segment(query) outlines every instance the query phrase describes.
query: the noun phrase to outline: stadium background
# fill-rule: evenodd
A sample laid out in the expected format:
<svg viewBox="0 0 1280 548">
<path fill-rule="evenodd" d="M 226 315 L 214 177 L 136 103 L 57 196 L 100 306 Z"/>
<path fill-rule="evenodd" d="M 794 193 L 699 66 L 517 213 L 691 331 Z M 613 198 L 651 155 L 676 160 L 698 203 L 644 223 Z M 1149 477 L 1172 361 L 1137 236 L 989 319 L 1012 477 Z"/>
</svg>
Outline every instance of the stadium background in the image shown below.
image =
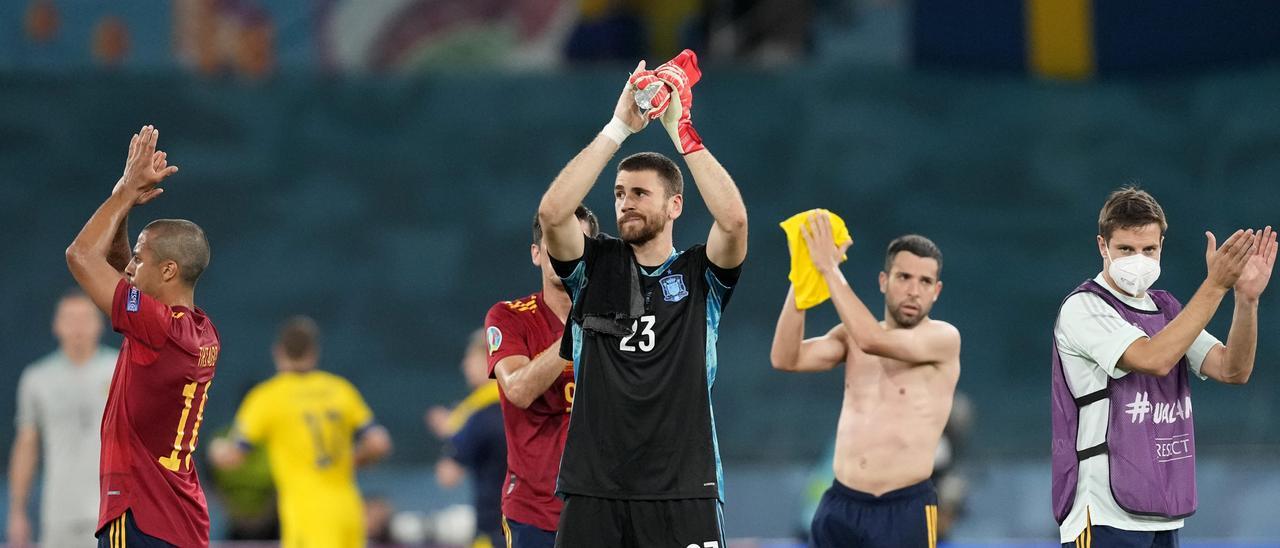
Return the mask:
<svg viewBox="0 0 1280 548">
<path fill-rule="evenodd" d="M 874 281 L 885 243 L 905 231 L 929 235 L 945 252 L 944 291 L 933 316 L 957 324 L 964 337 L 960 389 L 971 398 L 977 416 L 961 464 L 969 484 L 968 510 L 953 538 L 975 544 L 1015 538 L 1051 544 L 1056 531 L 1048 510 L 1048 368 L 1052 323 L 1061 297 L 1100 268 L 1093 241 L 1097 211 L 1109 189 L 1134 181 L 1157 195 L 1171 218 L 1160 286 L 1189 297 L 1204 275 L 1204 232 L 1280 223 L 1280 102 L 1280 15 L 1268 2 L 1134 2 L 1121 6 L 1080 1 L 917 2 L 830 0 L 808 2 L 346 1 L 200 0 L 114 5 L 86 0 L 33 0 L 0 5 L 0 283 L 0 387 L 0 416 L 10 416 L 20 368 L 53 348 L 47 324 L 57 295 L 72 284 L 61 253 L 118 176 L 128 135 L 145 122 L 160 127 L 170 159 L 182 168 L 162 200 L 134 212 L 133 233 L 152 217 L 190 217 L 208 230 L 214 258 L 196 297 L 218 324 L 225 343 L 205 428 L 226 426 L 244 389 L 272 373 L 268 348 L 278 322 L 292 313 L 310 313 L 325 329 L 323 367 L 353 380 L 397 442 L 392 461 L 362 474 L 363 489 L 390 497 L 399 509 L 429 511 L 466 499 L 465 492 L 440 492 L 429 475 L 440 445 L 422 426 L 422 410 L 466 394 L 457 366 L 468 333 L 479 326 L 489 304 L 535 291 L 538 272 L 527 262 L 528 224 L 545 185 L 607 120 L 620 84 L 637 57 L 660 63 L 684 45 L 701 51 L 705 78 L 695 91 L 694 119 L 708 146 L 737 179 L 752 218 L 751 250 L 741 284 L 724 318 L 715 404 L 727 479 L 726 521 L 731 537 L 786 538 L 801 524 L 806 475 L 822 463 L 839 411 L 842 372 L 800 376 L 771 371 L 767 356 L 774 321 L 786 290 L 787 251 L 777 222 L 802 209 L 824 206 L 846 217 L 856 242 L 845 270 L 854 288 L 878 310 Z M 1280 355 L 1276 287 L 1261 300 L 1257 369 L 1245 388 L 1195 382 L 1201 508 L 1183 538 L 1280 544 L 1273 525 L 1280 499 Z M 711 221 L 693 189 L 675 238 L 680 247 L 702 240 Z M 626 142 L 622 152 L 672 152 L 666 136 L 652 128 Z M 613 229 L 610 194 L 597 187 L 586 202 Z M 1230 314 L 1227 302 L 1209 330 L 1225 339 Z M 0 452 L 7 457 L 13 422 L 0 425 Z M 815 326 L 836 321 L 828 306 L 810 315 Z"/>
</svg>

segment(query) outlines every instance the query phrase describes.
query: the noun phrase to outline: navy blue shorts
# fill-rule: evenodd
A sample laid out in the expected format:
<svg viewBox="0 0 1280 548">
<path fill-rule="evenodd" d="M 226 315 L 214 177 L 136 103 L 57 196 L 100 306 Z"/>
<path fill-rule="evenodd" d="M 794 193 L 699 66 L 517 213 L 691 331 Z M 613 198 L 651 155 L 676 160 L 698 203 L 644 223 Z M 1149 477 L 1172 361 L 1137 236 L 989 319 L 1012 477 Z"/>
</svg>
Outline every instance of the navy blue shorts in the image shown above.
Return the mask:
<svg viewBox="0 0 1280 548">
<path fill-rule="evenodd" d="M 504 516 L 502 523 L 507 548 L 554 548 L 556 532 L 544 530 L 534 526 L 509 519 Z"/>
<path fill-rule="evenodd" d="M 836 481 L 823 495 L 812 522 L 810 546 L 820 548 L 882 547 L 887 548 L 937 548 L 937 495 L 931 482 L 926 480 L 920 483 L 883 494 L 879 497 L 852 489 Z"/>
<path fill-rule="evenodd" d="M 104 527 L 96 533 L 98 548 L 169 548 L 175 546 L 165 541 L 142 532 L 137 527 L 131 512 L 127 510 L 124 514 L 112 520 Z"/>
<path fill-rule="evenodd" d="M 1062 543 L 1062 548 L 1091 548 L 1095 546 L 1099 548 L 1179 548 L 1179 543 L 1178 529 L 1163 531 L 1128 531 L 1105 526 L 1089 525 L 1074 542 Z"/>
</svg>

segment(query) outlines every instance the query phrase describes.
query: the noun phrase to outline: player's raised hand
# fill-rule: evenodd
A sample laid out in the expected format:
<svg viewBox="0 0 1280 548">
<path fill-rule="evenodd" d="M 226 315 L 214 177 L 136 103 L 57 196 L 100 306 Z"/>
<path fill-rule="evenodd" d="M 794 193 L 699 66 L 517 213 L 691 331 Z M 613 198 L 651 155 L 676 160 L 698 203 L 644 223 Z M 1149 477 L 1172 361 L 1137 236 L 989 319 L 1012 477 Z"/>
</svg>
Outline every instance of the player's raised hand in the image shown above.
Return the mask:
<svg viewBox="0 0 1280 548">
<path fill-rule="evenodd" d="M 1237 297 L 1243 297 L 1250 300 L 1258 299 L 1267 286 L 1275 264 L 1277 253 L 1277 233 L 1268 225 L 1264 230 L 1255 234 L 1254 239 L 1253 251 L 1249 253 L 1241 274 L 1234 286 Z"/>
<path fill-rule="evenodd" d="M 1206 259 L 1208 270 L 1207 280 L 1222 289 L 1231 289 L 1239 279 L 1254 249 L 1255 239 L 1253 229 L 1247 230 L 1236 230 L 1219 248 L 1216 244 L 1216 237 L 1210 232 L 1205 233 L 1207 238 Z"/>
<path fill-rule="evenodd" d="M 159 196 L 163 191 L 158 185 L 167 177 L 178 171 L 178 166 L 168 165 L 166 152 L 156 150 L 159 133 L 157 129 L 149 125 L 144 127 L 132 138 L 124 171 L 114 190 L 128 193 L 134 197 L 134 203 L 138 205 L 144 204 Z"/>
<path fill-rule="evenodd" d="M 664 82 L 672 90 L 669 104 L 661 116 L 661 122 L 678 150 L 684 155 L 705 149 L 700 137 L 693 127 L 691 120 L 691 112 L 693 101 L 692 88 L 701 79 L 701 73 L 697 63 L 697 55 L 691 50 L 686 49 L 670 61 L 658 67 L 654 72 L 655 77 Z"/>
<path fill-rule="evenodd" d="M 637 89 L 634 83 L 637 79 L 653 72 L 645 70 L 645 61 L 641 60 L 629 77 L 615 107 L 614 118 L 620 120 L 633 134 L 645 128 L 650 119 L 642 113 L 636 103 L 635 96 Z"/>
<path fill-rule="evenodd" d="M 820 209 L 811 211 L 806 221 L 801 227 L 801 233 L 805 240 L 811 260 L 818 271 L 824 273 L 836 269 L 844 256 L 845 251 L 852 245 L 852 240 L 839 246 L 835 243 L 833 231 L 828 211 Z"/>
</svg>

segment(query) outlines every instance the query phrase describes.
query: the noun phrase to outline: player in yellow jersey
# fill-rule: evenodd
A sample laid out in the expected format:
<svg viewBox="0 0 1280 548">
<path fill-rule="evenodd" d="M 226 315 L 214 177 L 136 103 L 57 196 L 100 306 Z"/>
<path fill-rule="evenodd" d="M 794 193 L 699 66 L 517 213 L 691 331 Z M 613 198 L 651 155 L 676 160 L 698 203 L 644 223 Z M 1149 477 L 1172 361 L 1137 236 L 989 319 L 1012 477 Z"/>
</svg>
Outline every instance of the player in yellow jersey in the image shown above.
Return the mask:
<svg viewBox="0 0 1280 548">
<path fill-rule="evenodd" d="M 215 440 L 210 449 L 210 461 L 219 468 L 235 467 L 253 445 L 265 446 L 278 491 L 282 547 L 357 547 L 365 545 L 362 500 L 356 484 L 355 467 L 376 461 L 391 451 L 391 441 L 386 429 L 374 422 L 374 416 L 357 390 L 348 381 L 336 375 L 316 370 L 319 354 L 318 327 L 307 317 L 294 317 L 284 324 L 272 352 L 278 373 L 253 389 L 245 398 L 237 414 L 232 437 Z"/>
</svg>

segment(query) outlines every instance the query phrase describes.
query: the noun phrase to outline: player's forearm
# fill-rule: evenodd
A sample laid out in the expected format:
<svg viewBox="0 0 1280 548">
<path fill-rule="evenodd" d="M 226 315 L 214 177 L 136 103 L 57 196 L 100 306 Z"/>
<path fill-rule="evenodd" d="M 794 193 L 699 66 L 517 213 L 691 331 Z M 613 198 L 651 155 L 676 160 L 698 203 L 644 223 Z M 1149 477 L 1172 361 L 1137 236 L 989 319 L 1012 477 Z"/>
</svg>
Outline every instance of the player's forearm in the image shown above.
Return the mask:
<svg viewBox="0 0 1280 548">
<path fill-rule="evenodd" d="M 715 222 L 728 234 L 745 234 L 748 222 L 747 213 L 741 193 L 728 172 L 706 148 L 686 155 L 685 159 L 695 183 Z"/>
<path fill-rule="evenodd" d="M 1237 296 L 1231 326 L 1226 344 L 1221 381 L 1231 384 L 1244 384 L 1249 380 L 1255 363 L 1257 340 L 1257 317 L 1258 307 L 1256 299 L 1252 302 Z"/>
<path fill-rule="evenodd" d="M 106 261 L 115 252 L 119 252 L 115 248 L 127 216 L 136 197 L 127 196 L 125 191 L 116 191 L 98 208 L 86 223 L 68 248 L 66 254 L 74 275 L 77 271 L 76 266 L 86 261 L 97 260 Z M 127 253 L 127 236 L 125 244 Z"/>
<path fill-rule="evenodd" d="M 1162 376 L 1168 374 L 1185 354 L 1211 319 L 1225 294 L 1225 290 L 1206 281 L 1202 284 L 1193 297 L 1176 317 L 1158 333 L 1149 339 L 1141 339 L 1132 344 L 1121 357 L 1121 365 L 1124 369 Z"/>
<path fill-rule="evenodd" d="M 108 263 L 116 270 L 120 272 L 124 271 L 132 255 L 132 250 L 128 238 L 128 212 L 119 223 L 114 237 L 106 258 Z"/>
<path fill-rule="evenodd" d="M 526 408 L 541 395 L 547 391 L 562 374 L 569 362 L 560 357 L 560 342 L 557 341 L 523 367 L 512 373 L 508 378 L 504 390 L 508 400 L 518 407 Z"/>
<path fill-rule="evenodd" d="M 848 334 L 862 351 L 881 356 L 885 351 L 882 344 L 884 330 L 869 309 L 856 295 L 838 267 L 822 273 L 823 277 L 826 282 L 839 317 Z"/>
<path fill-rule="evenodd" d="M 797 309 L 794 294 L 794 285 L 788 292 L 776 325 L 770 356 L 773 369 L 790 370 L 794 368 L 799 358 L 804 333 L 805 313 Z"/>
<path fill-rule="evenodd" d="M 10 511 L 21 511 L 25 513 L 31 485 L 36 471 L 39 450 L 37 437 L 28 433 L 20 431 L 15 440 L 11 453 L 9 472 L 9 505 Z"/>
</svg>

